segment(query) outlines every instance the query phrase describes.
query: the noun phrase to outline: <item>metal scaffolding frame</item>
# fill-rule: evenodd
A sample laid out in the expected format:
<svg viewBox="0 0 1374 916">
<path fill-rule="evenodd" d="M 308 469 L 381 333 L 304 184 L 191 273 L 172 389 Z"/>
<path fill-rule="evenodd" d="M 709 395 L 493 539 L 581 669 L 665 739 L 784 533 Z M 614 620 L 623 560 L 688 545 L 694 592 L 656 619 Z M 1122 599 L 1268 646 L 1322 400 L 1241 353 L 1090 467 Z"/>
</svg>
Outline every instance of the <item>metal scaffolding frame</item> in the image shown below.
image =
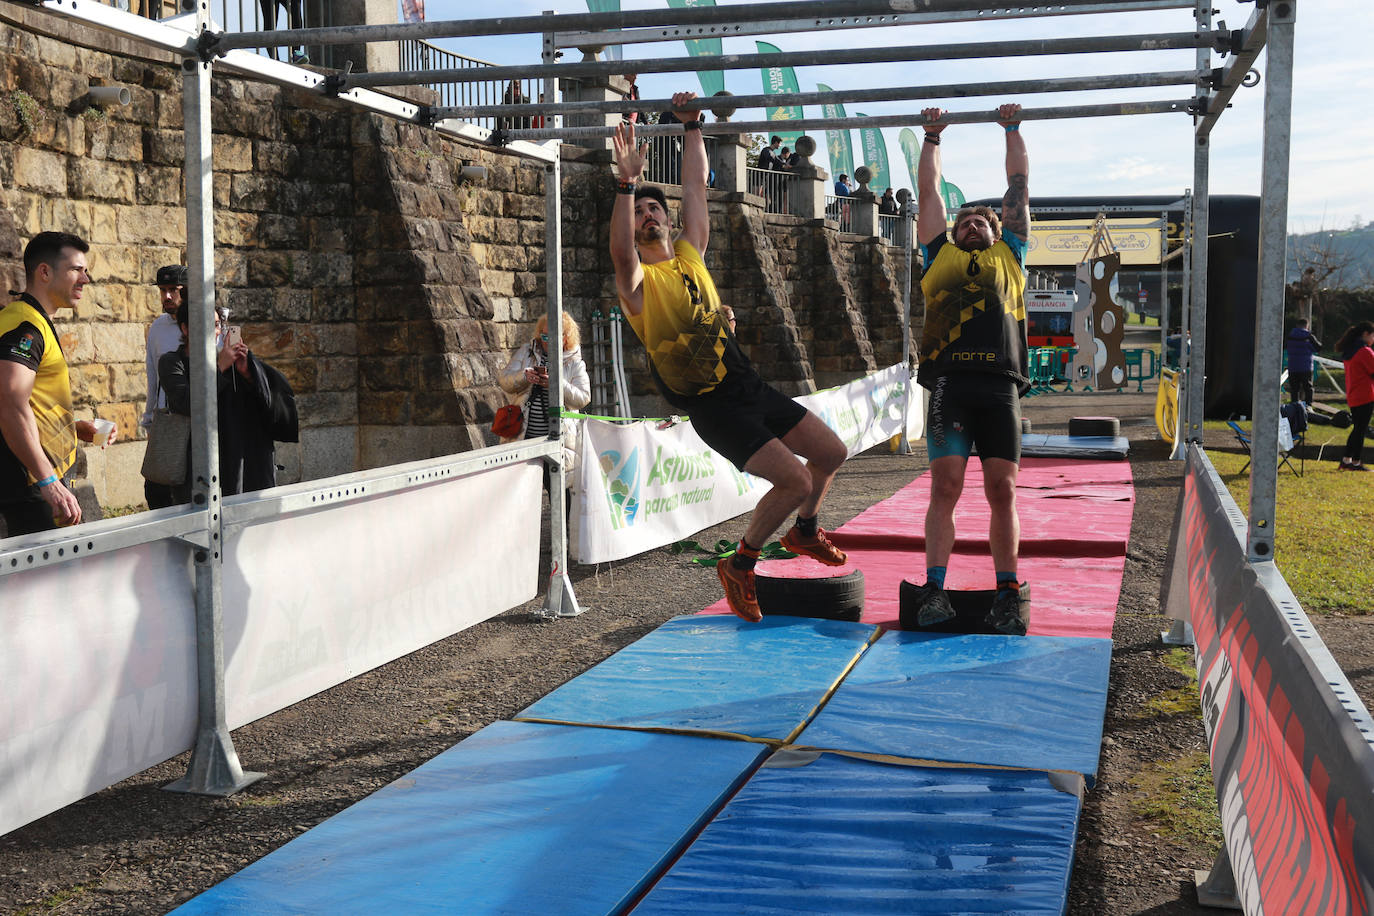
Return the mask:
<svg viewBox="0 0 1374 916">
<path fill-rule="evenodd" d="M 214 419 L 215 409 L 209 326 L 214 290 L 209 84 L 217 68 L 286 86 L 329 94 L 356 107 L 478 143 L 490 142 L 493 132 L 449 118 L 436 118 L 435 110 L 371 91 L 368 87 L 475 78 L 471 73 L 442 72 L 322 75 L 237 49 L 525 33 L 543 35 L 543 63 L 533 67 L 484 68 L 481 79 L 541 76 L 551 99 L 559 77 L 758 67 L 1196 48 L 1196 70 L 1152 76 L 1200 85 L 1192 99 L 1026 110 L 1027 120 L 1186 111 L 1195 118 L 1194 184 L 1185 270 L 1191 277 L 1184 319 L 1197 345 L 1184 348 L 1187 385 L 1185 420 L 1188 441 L 1200 441 L 1206 337 L 1208 142 L 1211 130 L 1262 48 L 1268 48 L 1263 159 L 1260 320 L 1256 322 L 1250 556 L 1253 561 L 1271 560 L 1278 419 L 1278 342 L 1281 336 L 1295 0 L 1262 1 L 1244 30 L 1214 31 L 1207 1 L 1145 0 L 1116 4 L 1082 0 L 1010 9 L 996 15 L 1032 17 L 1193 7 L 1193 32 L 898 48 L 557 64 L 557 48 L 624 29 L 720 29 L 719 35 L 903 25 L 912 22 L 983 19 L 978 0 L 807 0 L 712 7 L 517 17 L 226 34 L 213 29 L 206 4 L 182 3 L 195 12 L 158 23 L 96 3 L 37 0 L 35 7 L 170 51 L 184 59 L 188 254 L 194 302 L 190 331 L 201 349 L 191 368 L 195 416 Z M 329 500 L 361 499 L 442 476 L 540 457 L 552 463 L 553 493 L 562 493 L 564 471 L 559 460 L 560 360 L 549 362 L 555 401 L 549 438 L 285 488 L 222 506 L 219 496 L 215 424 L 201 423 L 193 444 L 194 504 L 85 526 L 72 532 L 18 538 L 0 549 L 0 576 L 166 537 L 194 544 L 200 664 L 200 726 L 190 770 L 178 787 L 210 794 L 230 794 L 256 777 L 241 770 L 224 722 L 219 545 L 226 527 Z M 558 146 L 526 141 L 604 135 L 608 128 L 561 128 L 555 116 L 575 111 L 620 111 L 624 107 L 546 105 L 556 124 L 541 130 L 506 131 L 504 150 L 545 163 L 549 332 L 561 340 L 560 175 Z M 566 573 L 566 524 L 562 499 L 550 499 L 554 565 L 545 610 L 553 616 L 580 613 Z M 705 32 L 615 32 L 616 42 L 711 37 Z M 775 126 L 774 122 L 707 124 L 706 133 L 736 133 Z M 951 113 L 946 123 L 993 121 L 994 111 Z M 807 119 L 788 127 L 855 126 L 859 119 Z M 922 122 L 918 115 L 862 118 L 864 126 Z M 1235 55 L 1226 68 L 1211 68 L 1212 51 Z M 653 126 L 641 131 L 646 135 L 682 129 Z M 903 306 L 909 317 L 910 268 Z M 1123 88 L 1100 77 L 1098 88 Z M 910 231 L 910 206 L 902 223 Z"/>
</svg>

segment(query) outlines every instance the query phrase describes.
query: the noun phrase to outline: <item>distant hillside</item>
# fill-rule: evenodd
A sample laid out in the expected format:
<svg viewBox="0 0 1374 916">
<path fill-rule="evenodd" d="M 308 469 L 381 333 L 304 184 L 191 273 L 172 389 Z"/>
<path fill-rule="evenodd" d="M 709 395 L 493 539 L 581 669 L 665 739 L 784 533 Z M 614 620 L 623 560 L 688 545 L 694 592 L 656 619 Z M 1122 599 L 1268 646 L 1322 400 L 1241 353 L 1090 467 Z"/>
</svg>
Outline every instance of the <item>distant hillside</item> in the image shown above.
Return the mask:
<svg viewBox="0 0 1374 916">
<path fill-rule="evenodd" d="M 1326 274 L 1326 267 L 1337 267 L 1322 285 L 1331 288 L 1366 288 L 1374 286 L 1374 221 L 1362 227 L 1340 230 L 1327 230 L 1289 236 L 1287 274 L 1290 282 L 1296 279 L 1306 266 L 1315 266 L 1320 274 Z"/>
</svg>

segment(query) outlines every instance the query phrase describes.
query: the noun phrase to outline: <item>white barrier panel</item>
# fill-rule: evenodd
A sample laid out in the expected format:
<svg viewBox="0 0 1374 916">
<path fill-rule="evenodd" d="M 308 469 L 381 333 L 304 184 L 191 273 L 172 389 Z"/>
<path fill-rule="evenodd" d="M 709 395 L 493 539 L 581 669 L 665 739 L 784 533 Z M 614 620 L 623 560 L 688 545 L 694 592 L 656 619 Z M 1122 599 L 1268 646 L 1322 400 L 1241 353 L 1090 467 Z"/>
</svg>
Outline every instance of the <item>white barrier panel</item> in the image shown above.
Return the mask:
<svg viewBox="0 0 1374 916">
<path fill-rule="evenodd" d="M 224 626 L 228 725 L 234 729 L 527 601 L 536 595 L 540 538 L 541 469 L 539 461 L 530 461 L 314 512 L 250 524 L 226 537 L 224 560 Z"/>
<path fill-rule="evenodd" d="M 8 576 L 0 581 L 0 812 L 0 835 L 182 752 L 193 743 L 197 711 L 193 581 L 189 547 L 164 540 Z"/>
<path fill-rule="evenodd" d="M 752 509 L 770 484 L 741 472 L 706 446 L 687 423 L 660 430 L 654 420 L 622 425 L 590 419 L 583 421 L 576 491 L 573 556 L 578 563 L 596 563 L 619 559 L 668 544 Z M 894 437 L 901 429 L 903 403 L 909 399 L 907 438 L 919 438 L 923 429 L 922 390 L 911 382 L 906 368 L 893 366 L 850 384 L 796 398 L 840 435 L 851 456 Z"/>
</svg>

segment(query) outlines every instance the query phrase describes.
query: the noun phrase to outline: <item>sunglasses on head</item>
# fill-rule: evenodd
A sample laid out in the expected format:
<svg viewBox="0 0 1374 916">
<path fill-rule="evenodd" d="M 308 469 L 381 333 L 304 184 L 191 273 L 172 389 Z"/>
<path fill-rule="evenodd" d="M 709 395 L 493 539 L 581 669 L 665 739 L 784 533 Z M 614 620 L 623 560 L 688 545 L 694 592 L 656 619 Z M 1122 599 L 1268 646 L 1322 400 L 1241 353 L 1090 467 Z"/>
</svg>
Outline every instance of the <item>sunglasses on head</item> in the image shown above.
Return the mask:
<svg viewBox="0 0 1374 916">
<path fill-rule="evenodd" d="M 548 342 L 550 336 L 546 332 L 540 334 L 540 339 L 545 342 Z"/>
</svg>

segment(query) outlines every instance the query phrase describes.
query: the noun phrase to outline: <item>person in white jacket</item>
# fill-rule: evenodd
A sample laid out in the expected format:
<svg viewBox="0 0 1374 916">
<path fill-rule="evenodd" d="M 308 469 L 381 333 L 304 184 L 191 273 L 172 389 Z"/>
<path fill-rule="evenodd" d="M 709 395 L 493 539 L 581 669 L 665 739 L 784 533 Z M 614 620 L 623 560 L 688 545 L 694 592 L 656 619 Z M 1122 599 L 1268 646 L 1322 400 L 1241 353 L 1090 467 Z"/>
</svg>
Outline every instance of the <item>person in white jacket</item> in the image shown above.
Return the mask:
<svg viewBox="0 0 1374 916">
<path fill-rule="evenodd" d="M 509 362 L 498 378 L 499 384 L 510 396 L 510 402 L 522 406 L 523 426 L 519 436 L 501 440 L 505 442 L 542 437 L 548 435 L 548 335 L 547 316 L 541 316 L 537 321 L 532 339 L 515 350 Z M 590 383 L 587 369 L 580 352 L 580 331 L 572 316 L 565 311 L 562 315 L 562 348 L 561 383 L 565 410 L 579 410 L 590 402 Z M 575 464 L 580 427 L 576 420 L 564 419 L 561 423 L 565 480 L 570 485 Z M 545 467 L 545 489 L 549 484 L 549 471 Z"/>
</svg>

